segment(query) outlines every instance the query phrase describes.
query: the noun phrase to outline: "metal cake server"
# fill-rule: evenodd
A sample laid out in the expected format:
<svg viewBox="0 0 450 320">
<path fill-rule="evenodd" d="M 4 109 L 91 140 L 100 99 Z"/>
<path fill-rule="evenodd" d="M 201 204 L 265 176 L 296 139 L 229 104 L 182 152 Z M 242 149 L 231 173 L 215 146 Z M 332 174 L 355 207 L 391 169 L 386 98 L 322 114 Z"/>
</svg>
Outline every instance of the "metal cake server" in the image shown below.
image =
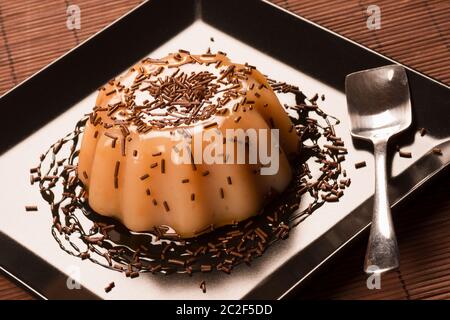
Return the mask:
<svg viewBox="0 0 450 320">
<path fill-rule="evenodd" d="M 411 104 L 407 77 L 404 67 L 397 65 L 389 65 L 383 67 L 361 71 L 347 75 L 345 83 L 348 110 L 351 123 L 351 135 L 355 138 L 359 138 L 371 141 L 374 146 L 375 168 L 375 189 L 373 214 L 368 245 L 365 258 L 364 269 L 365 273 L 380 273 L 399 267 L 399 256 L 398 247 L 391 215 L 387 192 L 386 153 L 389 138 L 409 127 L 411 123 Z"/>
</svg>

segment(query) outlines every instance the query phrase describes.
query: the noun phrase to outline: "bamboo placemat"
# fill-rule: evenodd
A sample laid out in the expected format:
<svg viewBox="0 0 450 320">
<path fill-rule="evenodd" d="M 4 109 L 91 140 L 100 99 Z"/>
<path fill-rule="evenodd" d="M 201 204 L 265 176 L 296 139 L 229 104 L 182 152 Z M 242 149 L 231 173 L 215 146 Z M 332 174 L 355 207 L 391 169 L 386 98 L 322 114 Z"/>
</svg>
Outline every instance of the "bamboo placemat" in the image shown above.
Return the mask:
<svg viewBox="0 0 450 320">
<path fill-rule="evenodd" d="M 312 278 L 293 297 L 303 299 L 319 298 L 348 299 L 450 299 L 450 175 L 448 171 L 427 188 L 415 195 L 405 204 L 395 210 L 395 220 L 401 253 L 401 268 L 382 277 L 380 290 L 367 290 L 365 276 L 361 270 L 367 236 L 363 236 L 343 252 L 331 263 Z M 323 0 L 276 0 L 272 2 L 412 67 L 446 84 L 450 84 L 450 0 L 427 1 L 423 0 L 381 1 L 375 2 L 381 10 L 381 29 L 369 30 L 366 26 L 367 15 L 366 9 L 373 1 Z M 116 0 L 112 2 L 97 0 L 22 0 L 12 1 L 0 2 L 0 95 L 13 87 L 141 2 L 137 0 Z M 0 299 L 33 299 L 30 294 L 0 274 Z M 81 30 L 68 30 L 66 26 L 66 7 L 72 4 L 78 5 L 81 10 Z"/>
</svg>

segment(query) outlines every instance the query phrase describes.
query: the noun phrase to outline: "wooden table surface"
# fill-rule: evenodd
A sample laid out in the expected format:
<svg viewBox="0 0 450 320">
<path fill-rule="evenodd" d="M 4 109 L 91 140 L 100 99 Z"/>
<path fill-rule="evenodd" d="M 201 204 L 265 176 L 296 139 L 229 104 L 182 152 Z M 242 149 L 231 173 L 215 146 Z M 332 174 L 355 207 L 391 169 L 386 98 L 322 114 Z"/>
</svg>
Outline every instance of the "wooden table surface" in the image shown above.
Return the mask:
<svg viewBox="0 0 450 320">
<path fill-rule="evenodd" d="M 317 273 L 300 289 L 292 297 L 299 299 L 450 299 L 450 171 L 449 169 L 428 186 L 414 195 L 393 212 L 401 254 L 401 269 L 382 276 L 381 290 L 367 290 L 366 278 L 361 269 L 368 234 L 363 235 L 342 252 L 335 260 Z M 277 4 L 414 68 L 446 84 L 450 84 L 450 0 L 357 1 L 339 0 L 272 0 Z M 0 94 L 2 94 L 140 3 L 136 0 L 119 0 L 106 2 L 99 0 L 2 0 L 0 4 Z M 34 299 L 30 293 L 0 274 L 0 299 Z M 72 4 L 78 5 L 81 10 L 81 30 L 68 30 L 66 26 L 66 8 Z M 365 24 L 368 18 L 367 7 L 375 3 L 381 10 L 381 29 L 369 30 Z"/>
</svg>

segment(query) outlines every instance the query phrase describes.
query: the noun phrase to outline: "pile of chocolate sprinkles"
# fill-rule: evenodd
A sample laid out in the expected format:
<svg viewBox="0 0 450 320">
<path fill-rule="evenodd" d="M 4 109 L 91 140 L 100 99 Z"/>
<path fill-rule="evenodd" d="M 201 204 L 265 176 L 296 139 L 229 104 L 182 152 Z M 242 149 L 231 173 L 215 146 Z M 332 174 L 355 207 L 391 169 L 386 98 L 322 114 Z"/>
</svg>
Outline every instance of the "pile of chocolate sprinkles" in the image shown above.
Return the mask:
<svg viewBox="0 0 450 320">
<path fill-rule="evenodd" d="M 144 59 L 141 63 L 159 66 L 155 71 L 149 72 L 142 66 L 131 68 L 128 76 L 133 78 L 132 84 L 122 84 L 120 78 L 113 79 L 99 89 L 107 96 L 120 97 L 120 101 L 110 103 L 105 107 L 95 106 L 88 120 L 95 126 L 100 125 L 106 128 L 117 126 L 122 130 L 123 135 L 122 139 L 129 135 L 128 126 L 135 126 L 138 133 L 146 133 L 153 129 L 171 128 L 191 124 L 208 119 L 217 114 L 224 115 L 228 111 L 227 104 L 245 95 L 245 91 L 241 90 L 243 86 L 241 82 L 247 80 L 254 67 L 247 64 L 241 67 L 232 64 L 225 69 L 222 65 L 222 58 L 227 55 L 223 52 L 211 53 L 208 49 L 208 52 L 199 56 L 191 55 L 187 50 L 179 50 L 178 53 L 169 55 L 179 63 L 177 66 L 167 60 Z M 217 72 L 204 71 L 187 73 L 182 70 L 181 66 L 185 64 L 212 65 Z M 144 94 L 149 98 L 139 103 L 137 96 Z M 118 137 L 110 135 L 112 147 L 116 144 Z M 241 104 L 250 103 L 241 100 Z M 215 126 L 214 122 L 206 126 Z M 205 58 L 209 61 L 199 61 Z M 170 74 L 165 73 L 170 69 Z M 122 148 L 126 143 L 121 143 Z"/>
<path fill-rule="evenodd" d="M 183 273 L 190 275 L 196 272 L 205 273 L 215 270 L 230 274 L 234 268 L 241 264 L 250 265 L 254 259 L 264 254 L 268 247 L 278 240 L 288 238 L 291 228 L 297 225 L 325 203 L 339 201 L 351 182 L 341 165 L 347 152 L 342 141 L 336 134 L 334 127 L 339 121 L 323 112 L 317 104 L 318 94 L 308 100 L 298 87 L 268 79 L 274 91 L 280 94 L 293 95 L 296 103 L 284 106 L 294 124 L 292 129 L 297 132 L 302 142 L 299 154 L 295 159 L 291 159 L 294 170 L 294 177 L 287 190 L 280 195 L 273 192 L 269 197 L 267 206 L 257 215 L 249 219 L 219 228 L 211 232 L 212 228 L 191 239 L 181 239 L 165 225 L 146 233 L 130 232 L 117 221 L 97 214 L 90 209 L 86 199 L 86 191 L 78 176 L 77 167 L 79 149 L 79 140 L 89 116 L 80 120 L 71 133 L 51 146 L 49 150 L 41 156 L 39 166 L 30 170 L 32 184 L 38 184 L 42 196 L 49 204 L 53 218 L 51 231 L 62 250 L 83 260 L 89 260 L 112 270 L 122 272 L 127 277 L 134 278 L 143 273 L 160 273 L 164 274 Z M 315 177 L 307 162 L 314 161 L 320 169 L 320 174 Z M 114 286 L 113 282 L 104 290 L 109 292 Z M 117 163 L 115 170 L 117 176 L 121 165 Z M 202 282 L 201 289 L 206 292 L 206 284 Z M 227 177 L 228 184 L 232 184 L 232 178 Z M 165 210 L 170 210 L 168 204 L 164 203 Z M 64 152 L 69 156 L 63 157 Z"/>
</svg>

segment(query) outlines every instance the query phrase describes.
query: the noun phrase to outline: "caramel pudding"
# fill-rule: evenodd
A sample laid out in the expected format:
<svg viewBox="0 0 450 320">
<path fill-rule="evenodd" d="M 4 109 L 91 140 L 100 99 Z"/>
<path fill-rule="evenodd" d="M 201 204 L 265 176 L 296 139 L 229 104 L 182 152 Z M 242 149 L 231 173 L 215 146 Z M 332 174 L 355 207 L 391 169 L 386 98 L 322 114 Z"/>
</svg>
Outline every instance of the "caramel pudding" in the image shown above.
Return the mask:
<svg viewBox="0 0 450 320">
<path fill-rule="evenodd" d="M 149 231 L 161 225 L 171 227 L 180 237 L 187 238 L 223 225 L 236 223 L 259 213 L 272 191 L 282 192 L 290 182 L 292 175 L 288 157 L 298 152 L 299 138 L 292 123 L 266 79 L 256 68 L 247 64 L 234 64 L 222 53 L 197 55 L 181 50 L 162 59 L 144 59 L 129 70 L 100 89 L 95 106 L 86 125 L 79 154 L 78 176 L 84 185 L 90 207 L 98 214 L 116 218 L 132 231 Z M 173 138 L 179 134 L 189 137 L 191 149 L 183 152 L 193 152 L 196 141 L 201 140 L 201 148 L 207 148 L 208 144 L 201 136 L 208 130 L 215 130 L 226 136 L 226 129 L 279 129 L 279 163 L 277 173 L 270 175 L 259 174 L 263 163 L 241 164 L 225 159 L 223 164 L 199 162 L 191 155 L 192 163 L 177 163 L 173 161 L 173 154 L 180 142 Z M 233 143 L 237 149 L 237 139 L 223 143 Z"/>
</svg>

